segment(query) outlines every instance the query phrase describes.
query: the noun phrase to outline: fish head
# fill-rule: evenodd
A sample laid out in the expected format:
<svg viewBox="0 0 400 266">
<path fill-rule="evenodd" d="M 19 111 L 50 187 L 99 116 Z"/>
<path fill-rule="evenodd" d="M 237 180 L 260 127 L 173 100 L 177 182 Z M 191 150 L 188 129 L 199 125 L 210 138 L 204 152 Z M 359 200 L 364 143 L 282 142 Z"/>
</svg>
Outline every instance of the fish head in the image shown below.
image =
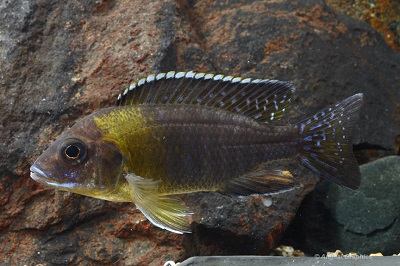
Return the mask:
<svg viewBox="0 0 400 266">
<path fill-rule="evenodd" d="M 100 134 L 95 126 L 90 119 L 86 119 L 77 123 L 54 142 L 38 157 L 30 169 L 30 174 L 31 178 L 40 183 L 61 190 L 98 198 L 102 198 L 116 190 L 119 184 L 123 168 L 123 156 L 116 145 L 108 141 L 102 139 Z"/>
</svg>

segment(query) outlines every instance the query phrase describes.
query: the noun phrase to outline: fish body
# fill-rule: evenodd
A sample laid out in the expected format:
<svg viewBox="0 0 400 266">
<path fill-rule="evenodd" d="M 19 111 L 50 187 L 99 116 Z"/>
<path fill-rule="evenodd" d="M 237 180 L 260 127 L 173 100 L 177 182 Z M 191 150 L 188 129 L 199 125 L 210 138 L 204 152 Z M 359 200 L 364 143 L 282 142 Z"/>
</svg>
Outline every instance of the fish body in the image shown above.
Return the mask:
<svg viewBox="0 0 400 266">
<path fill-rule="evenodd" d="M 31 177 L 37 181 L 58 189 L 112 201 L 133 202 L 153 224 L 176 233 L 191 232 L 188 218 L 191 214 L 175 195 L 200 191 L 218 191 L 230 195 L 245 196 L 278 193 L 295 188 L 297 184 L 289 172 L 276 169 L 268 169 L 265 163 L 274 160 L 293 158 L 323 177 L 341 185 L 354 189 L 359 186 L 360 172 L 352 152 L 352 139 L 362 100 L 362 94 L 357 94 L 317 114 L 294 125 L 274 126 L 273 122 L 279 119 L 289 104 L 294 87 L 291 83 L 272 80 L 253 80 L 189 72 L 169 72 L 164 74 L 152 75 L 133 84 L 118 98 L 116 106 L 102 109 L 82 119 L 57 139 L 35 162 L 31 168 Z"/>
</svg>

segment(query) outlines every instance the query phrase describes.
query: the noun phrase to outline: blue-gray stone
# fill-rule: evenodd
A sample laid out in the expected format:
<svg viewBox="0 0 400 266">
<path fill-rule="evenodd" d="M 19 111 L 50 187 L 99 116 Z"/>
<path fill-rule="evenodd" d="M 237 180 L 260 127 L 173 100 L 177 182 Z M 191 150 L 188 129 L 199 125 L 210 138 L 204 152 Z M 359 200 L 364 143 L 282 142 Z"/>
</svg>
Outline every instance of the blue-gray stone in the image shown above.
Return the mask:
<svg viewBox="0 0 400 266">
<path fill-rule="evenodd" d="M 340 250 L 345 253 L 354 252 L 365 254 L 380 252 L 386 255 L 390 255 L 400 253 L 400 224 L 399 219 L 400 211 L 400 156 L 389 156 L 361 166 L 360 168 L 362 176 L 361 185 L 359 189 L 355 191 L 340 187 L 334 184 L 325 182 L 321 183 L 301 207 L 302 225 L 305 231 L 306 245 L 304 249 L 310 252 L 322 252 Z"/>
</svg>

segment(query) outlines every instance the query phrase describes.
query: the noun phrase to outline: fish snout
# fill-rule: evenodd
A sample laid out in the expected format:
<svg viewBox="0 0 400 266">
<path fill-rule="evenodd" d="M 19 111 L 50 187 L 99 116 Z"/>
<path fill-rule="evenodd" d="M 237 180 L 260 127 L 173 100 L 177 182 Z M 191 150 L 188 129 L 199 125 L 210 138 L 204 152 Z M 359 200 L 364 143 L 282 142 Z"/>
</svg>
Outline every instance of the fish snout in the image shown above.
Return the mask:
<svg viewBox="0 0 400 266">
<path fill-rule="evenodd" d="M 38 182 L 43 182 L 45 180 L 49 179 L 49 178 L 44 171 L 43 171 L 34 165 L 33 164 L 30 168 L 30 177 L 34 180 Z"/>
</svg>

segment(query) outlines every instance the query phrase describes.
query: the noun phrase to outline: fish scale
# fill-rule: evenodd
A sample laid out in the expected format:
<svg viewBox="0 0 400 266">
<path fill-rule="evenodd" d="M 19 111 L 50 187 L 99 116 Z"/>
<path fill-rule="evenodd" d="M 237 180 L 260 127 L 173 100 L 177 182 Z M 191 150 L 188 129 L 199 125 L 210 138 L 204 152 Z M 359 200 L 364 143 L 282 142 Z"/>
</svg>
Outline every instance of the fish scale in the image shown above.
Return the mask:
<svg viewBox="0 0 400 266">
<path fill-rule="evenodd" d="M 148 133 L 153 141 L 145 144 L 140 136 L 141 132 L 124 135 L 129 139 L 120 138 L 120 135 L 111 136 L 106 132 L 108 128 L 103 128 L 103 134 L 107 135 L 107 139 L 113 139 L 117 144 L 130 147 L 130 157 L 144 159 L 150 163 L 144 163 L 140 160 L 127 163 L 128 170 L 133 172 L 142 177 L 161 181 L 160 190 L 163 194 L 174 193 L 187 193 L 212 189 L 222 191 L 224 182 L 249 171 L 258 164 L 271 160 L 294 157 L 296 153 L 296 146 L 292 143 L 297 143 L 296 132 L 285 127 L 274 127 L 266 128 L 252 119 L 220 110 L 206 109 L 196 106 L 174 106 L 170 113 L 171 106 L 160 105 L 156 106 L 140 106 L 140 111 L 144 117 L 150 118 L 151 122 Z M 106 125 L 110 124 L 107 120 L 121 125 L 125 122 L 115 120 L 119 112 L 127 112 L 120 108 L 114 108 L 108 113 L 98 117 Z M 208 178 L 207 182 L 198 182 L 204 176 Z M 193 117 L 198 117 L 197 121 L 193 121 Z M 189 182 L 191 187 L 185 190 Z M 103 127 L 98 123 L 99 128 Z"/>
</svg>

